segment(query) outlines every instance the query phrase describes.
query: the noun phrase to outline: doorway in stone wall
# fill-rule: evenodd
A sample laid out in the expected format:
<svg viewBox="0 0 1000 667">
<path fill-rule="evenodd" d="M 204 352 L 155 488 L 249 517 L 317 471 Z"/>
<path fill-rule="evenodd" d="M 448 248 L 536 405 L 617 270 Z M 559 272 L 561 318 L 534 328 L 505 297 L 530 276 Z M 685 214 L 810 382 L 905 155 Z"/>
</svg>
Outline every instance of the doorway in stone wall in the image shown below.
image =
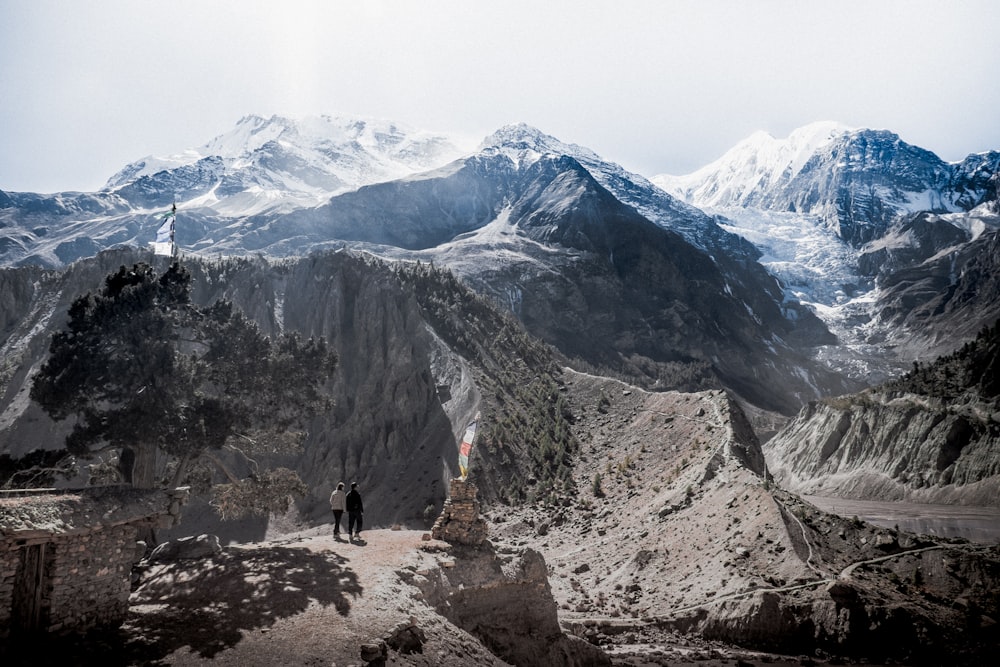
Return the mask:
<svg viewBox="0 0 1000 667">
<path fill-rule="evenodd" d="M 50 550 L 47 543 L 27 545 L 19 549 L 20 555 L 17 574 L 15 577 L 12 604 L 11 630 L 15 633 L 37 632 L 43 629 L 46 614 L 43 606 L 46 583 L 46 560 Z"/>
</svg>

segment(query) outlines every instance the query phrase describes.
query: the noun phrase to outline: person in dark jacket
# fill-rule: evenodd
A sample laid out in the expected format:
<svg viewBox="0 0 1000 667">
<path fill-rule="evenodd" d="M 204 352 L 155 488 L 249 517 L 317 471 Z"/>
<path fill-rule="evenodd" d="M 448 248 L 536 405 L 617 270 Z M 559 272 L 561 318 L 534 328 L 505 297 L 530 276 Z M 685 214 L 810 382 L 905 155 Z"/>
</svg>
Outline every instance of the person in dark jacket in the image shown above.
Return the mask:
<svg viewBox="0 0 1000 667">
<path fill-rule="evenodd" d="M 348 515 L 348 533 L 350 538 L 357 537 L 360 539 L 360 534 L 362 529 L 363 511 L 363 505 L 361 496 L 357 488 L 357 483 L 352 481 L 351 489 L 346 498 L 346 508 Z"/>
</svg>

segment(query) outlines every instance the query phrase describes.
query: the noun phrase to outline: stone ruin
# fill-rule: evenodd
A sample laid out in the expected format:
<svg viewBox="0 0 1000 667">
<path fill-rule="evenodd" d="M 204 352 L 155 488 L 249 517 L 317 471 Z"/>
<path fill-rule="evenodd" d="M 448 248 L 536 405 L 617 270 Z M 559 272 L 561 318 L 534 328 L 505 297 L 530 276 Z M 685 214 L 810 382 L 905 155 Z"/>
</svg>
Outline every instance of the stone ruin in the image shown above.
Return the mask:
<svg viewBox="0 0 1000 667">
<path fill-rule="evenodd" d="M 565 634 L 559 625 L 557 605 L 548 582 L 548 570 L 542 554 L 531 549 L 525 549 L 519 553 L 505 553 L 502 562 L 487 540 L 487 523 L 479 516 L 478 488 L 467 480 L 451 479 L 450 496 L 432 529 L 431 537 L 463 548 L 453 550 L 454 560 L 443 566 L 436 575 L 414 578 L 425 600 L 451 622 L 481 640 L 489 650 L 507 663 L 526 666 L 573 665 L 610 667 L 611 661 L 601 650 L 582 639 Z M 382 642 L 400 653 L 406 649 L 396 647 L 404 638 L 419 646 L 420 637 L 402 629 Z M 372 644 L 362 654 L 376 666 L 385 656 L 380 645 Z"/>
<path fill-rule="evenodd" d="M 466 480 L 456 478 L 451 480 L 449 498 L 445 503 L 441 513 L 430 532 L 433 538 L 456 544 L 479 547 L 486 541 L 488 532 L 486 521 L 479 516 L 480 505 L 477 499 L 478 489 L 474 484 Z"/>
<path fill-rule="evenodd" d="M 0 492 L 0 641 L 37 634 L 81 634 L 93 629 L 119 627 L 127 616 L 132 565 L 143 557 L 146 545 L 139 540 L 153 529 L 170 527 L 178 522 L 182 506 L 188 498 L 188 489 L 160 490 L 117 485 L 69 490 L 21 490 Z"/>
</svg>

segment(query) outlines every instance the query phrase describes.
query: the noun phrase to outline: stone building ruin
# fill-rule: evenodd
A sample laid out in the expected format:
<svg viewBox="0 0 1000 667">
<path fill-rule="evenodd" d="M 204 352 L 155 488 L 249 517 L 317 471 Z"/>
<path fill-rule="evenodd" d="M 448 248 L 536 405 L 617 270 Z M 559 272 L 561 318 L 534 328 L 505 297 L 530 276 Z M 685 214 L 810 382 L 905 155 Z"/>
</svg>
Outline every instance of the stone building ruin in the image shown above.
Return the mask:
<svg viewBox="0 0 1000 667">
<path fill-rule="evenodd" d="M 486 541 L 488 534 L 487 524 L 479 514 L 478 489 L 472 482 L 456 478 L 450 482 L 450 495 L 432 529 L 432 538 L 453 543 L 476 547 L 480 546 Z"/>
<path fill-rule="evenodd" d="M 135 489 L 129 486 L 104 486 L 69 490 L 56 489 L 0 491 L 0 641 L 35 634 L 60 634 L 83 633 L 93 629 L 119 627 L 126 618 L 131 585 L 131 567 L 143 554 L 145 546 L 136 542 L 151 529 L 170 527 L 178 521 L 180 510 L 188 495 L 188 490 Z"/>
</svg>

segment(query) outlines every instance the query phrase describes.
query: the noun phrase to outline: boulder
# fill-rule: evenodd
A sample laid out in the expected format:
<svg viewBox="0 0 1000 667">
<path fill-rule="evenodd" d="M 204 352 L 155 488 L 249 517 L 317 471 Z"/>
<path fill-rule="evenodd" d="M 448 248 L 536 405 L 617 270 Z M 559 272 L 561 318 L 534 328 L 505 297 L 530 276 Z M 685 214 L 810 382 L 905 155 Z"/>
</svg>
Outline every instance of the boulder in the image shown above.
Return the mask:
<svg viewBox="0 0 1000 667">
<path fill-rule="evenodd" d="M 219 553 L 221 549 L 218 536 L 203 534 L 196 537 L 186 537 L 164 543 L 156 547 L 150 555 L 149 560 L 153 562 L 158 561 L 170 561 L 205 558 Z"/>
</svg>

